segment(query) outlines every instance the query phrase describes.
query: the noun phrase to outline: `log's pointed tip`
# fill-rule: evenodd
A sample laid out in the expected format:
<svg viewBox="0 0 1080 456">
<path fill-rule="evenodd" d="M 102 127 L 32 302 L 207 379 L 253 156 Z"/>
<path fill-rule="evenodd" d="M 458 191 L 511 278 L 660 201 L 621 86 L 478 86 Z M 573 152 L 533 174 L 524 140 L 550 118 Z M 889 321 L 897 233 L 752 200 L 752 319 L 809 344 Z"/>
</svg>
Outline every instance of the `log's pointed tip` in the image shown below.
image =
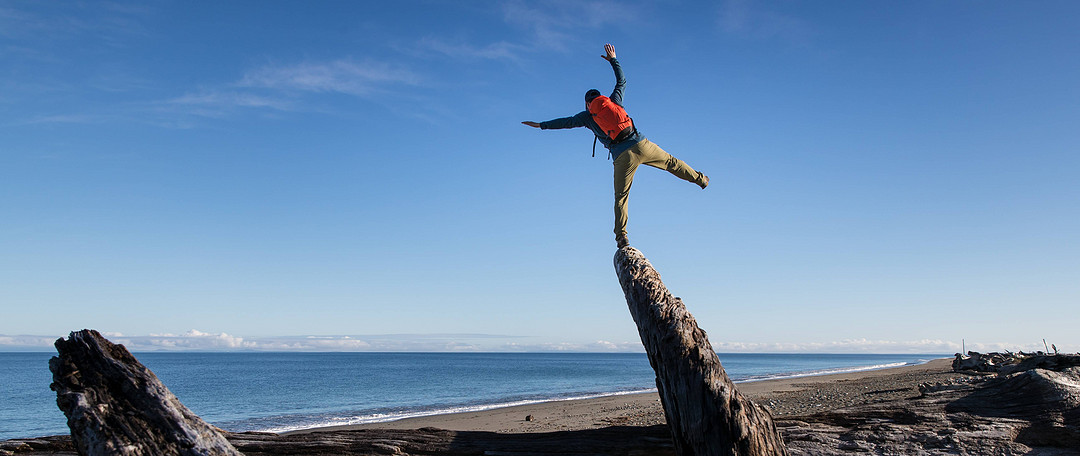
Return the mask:
<svg viewBox="0 0 1080 456">
<path fill-rule="evenodd" d="M 85 329 L 80 330 L 70 331 L 67 337 L 61 337 L 57 338 L 53 345 L 60 352 L 62 352 L 68 344 L 75 343 L 88 337 L 93 330 Z"/>
<path fill-rule="evenodd" d="M 84 329 L 69 332 L 67 340 L 69 341 L 80 340 L 90 338 L 103 338 L 99 332 L 95 330 L 91 329 Z"/>
<path fill-rule="evenodd" d="M 647 261 L 645 256 L 642 252 L 635 248 L 630 246 L 628 246 L 617 249 L 614 258 L 614 263 L 617 265 L 621 263 L 639 262 L 643 260 Z"/>
<path fill-rule="evenodd" d="M 87 344 L 85 345 L 94 344 L 99 344 L 103 341 L 109 342 L 98 331 L 91 329 L 82 329 L 80 330 L 70 332 L 67 339 L 61 338 L 57 342 Z"/>
</svg>

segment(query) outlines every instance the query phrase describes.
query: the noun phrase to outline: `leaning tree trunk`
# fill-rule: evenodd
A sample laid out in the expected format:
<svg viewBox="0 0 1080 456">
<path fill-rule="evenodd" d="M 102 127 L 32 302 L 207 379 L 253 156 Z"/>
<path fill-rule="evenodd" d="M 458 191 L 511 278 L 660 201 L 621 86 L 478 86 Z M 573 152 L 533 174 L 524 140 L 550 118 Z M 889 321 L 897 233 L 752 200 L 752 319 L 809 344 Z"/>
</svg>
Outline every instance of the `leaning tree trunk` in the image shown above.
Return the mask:
<svg viewBox="0 0 1080 456">
<path fill-rule="evenodd" d="M 218 429 L 208 424 L 184 406 L 157 378 L 154 374 L 135 359 L 123 345 L 114 345 L 92 329 L 71 333 L 67 340 L 58 339 L 55 344 L 60 356 L 51 358 L 49 364 L 54 380 L 51 387 L 57 394 L 57 404 L 67 417 L 73 441 L 80 455 L 169 456 L 241 456 Z"/>
<path fill-rule="evenodd" d="M 787 455 L 786 448 L 768 412 L 741 395 L 727 376 L 704 331 L 700 329 L 679 298 L 674 297 L 665 287 L 659 275 L 644 256 L 633 247 L 624 247 L 615 254 L 614 264 L 630 310 L 651 364 L 656 373 L 656 382 L 677 452 L 680 456 L 731 455 Z"/>
</svg>

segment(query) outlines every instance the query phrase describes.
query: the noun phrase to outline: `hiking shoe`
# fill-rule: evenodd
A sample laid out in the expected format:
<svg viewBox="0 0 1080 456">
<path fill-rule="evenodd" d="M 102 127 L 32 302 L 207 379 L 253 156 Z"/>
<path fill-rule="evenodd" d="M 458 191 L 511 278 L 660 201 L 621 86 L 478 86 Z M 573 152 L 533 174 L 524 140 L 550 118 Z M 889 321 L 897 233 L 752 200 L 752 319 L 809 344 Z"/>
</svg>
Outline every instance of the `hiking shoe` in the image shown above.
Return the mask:
<svg viewBox="0 0 1080 456">
<path fill-rule="evenodd" d="M 709 177 L 706 175 L 702 174 L 703 178 L 703 183 L 699 185 L 703 189 L 705 189 L 709 184 Z"/>
<path fill-rule="evenodd" d="M 623 235 L 624 236 L 617 237 L 616 241 L 617 243 L 617 247 L 621 249 L 621 248 L 628 247 L 629 245 L 629 241 L 627 236 Z"/>
</svg>

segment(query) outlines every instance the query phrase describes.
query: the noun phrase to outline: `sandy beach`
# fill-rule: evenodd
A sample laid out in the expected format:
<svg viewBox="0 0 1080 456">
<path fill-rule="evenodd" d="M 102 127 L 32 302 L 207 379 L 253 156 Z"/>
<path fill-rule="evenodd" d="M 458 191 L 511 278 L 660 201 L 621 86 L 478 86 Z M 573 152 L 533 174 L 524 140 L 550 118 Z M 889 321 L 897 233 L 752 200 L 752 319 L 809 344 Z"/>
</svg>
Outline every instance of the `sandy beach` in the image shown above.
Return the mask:
<svg viewBox="0 0 1080 456">
<path fill-rule="evenodd" d="M 494 409 L 485 411 L 427 416 L 380 423 L 319 428 L 293 432 L 288 434 L 328 431 L 370 429 L 407 429 L 436 428 L 457 431 L 482 431 L 506 433 L 529 433 L 597 429 L 612 426 L 648 426 L 666 424 L 657 393 L 642 393 L 588 399 L 550 402 Z M 939 359 L 921 365 L 828 375 L 748 382 L 736 384 L 740 392 L 768 408 L 775 417 L 797 416 L 844 407 L 917 396 L 919 383 L 942 381 L 963 375 L 951 372 L 951 359 Z"/>
<path fill-rule="evenodd" d="M 769 410 L 791 456 L 861 453 L 866 454 L 917 454 L 934 455 L 971 454 L 1080 455 L 1080 436 L 1075 423 L 1078 357 L 1043 357 L 1039 366 L 1011 375 L 952 372 L 950 359 L 938 359 L 922 365 L 840 374 L 742 383 L 737 385 L 740 392 Z M 253 456 L 309 455 L 313 456 L 387 454 L 438 454 L 450 456 L 474 456 L 496 454 L 565 454 L 568 447 L 581 454 L 672 456 L 675 448 L 656 393 L 648 393 L 533 404 L 475 412 L 439 415 L 363 425 L 328 427 L 278 434 L 259 432 L 227 433 L 226 438 L 243 454 Z M 69 436 L 0 441 L 0 455 L 76 455 Z"/>
</svg>

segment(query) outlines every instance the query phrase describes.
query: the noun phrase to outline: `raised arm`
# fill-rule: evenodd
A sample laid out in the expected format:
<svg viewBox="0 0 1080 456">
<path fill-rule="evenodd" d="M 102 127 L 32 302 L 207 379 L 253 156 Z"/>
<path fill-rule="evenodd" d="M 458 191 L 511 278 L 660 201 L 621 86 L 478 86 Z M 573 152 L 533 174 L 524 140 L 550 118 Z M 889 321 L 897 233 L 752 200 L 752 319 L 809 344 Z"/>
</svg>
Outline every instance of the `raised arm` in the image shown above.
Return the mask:
<svg viewBox="0 0 1080 456">
<path fill-rule="evenodd" d="M 535 128 L 548 129 L 562 129 L 582 127 L 587 126 L 587 119 L 591 118 L 590 114 L 585 110 L 573 116 L 554 119 L 542 122 L 528 121 L 522 121 L 521 124 Z M 600 56 L 610 62 L 616 77 L 616 85 L 610 97 L 617 104 L 622 105 L 623 93 L 626 82 L 619 64 L 616 57 L 614 46 L 610 44 L 605 44 L 605 55 Z"/>
<path fill-rule="evenodd" d="M 610 44 L 605 44 L 605 55 L 601 55 L 604 59 L 608 60 L 612 67 L 616 79 L 616 83 L 613 91 L 609 97 L 612 101 L 621 106 L 623 103 L 624 90 L 626 83 L 625 77 L 617 60 L 614 46 Z"/>
</svg>

